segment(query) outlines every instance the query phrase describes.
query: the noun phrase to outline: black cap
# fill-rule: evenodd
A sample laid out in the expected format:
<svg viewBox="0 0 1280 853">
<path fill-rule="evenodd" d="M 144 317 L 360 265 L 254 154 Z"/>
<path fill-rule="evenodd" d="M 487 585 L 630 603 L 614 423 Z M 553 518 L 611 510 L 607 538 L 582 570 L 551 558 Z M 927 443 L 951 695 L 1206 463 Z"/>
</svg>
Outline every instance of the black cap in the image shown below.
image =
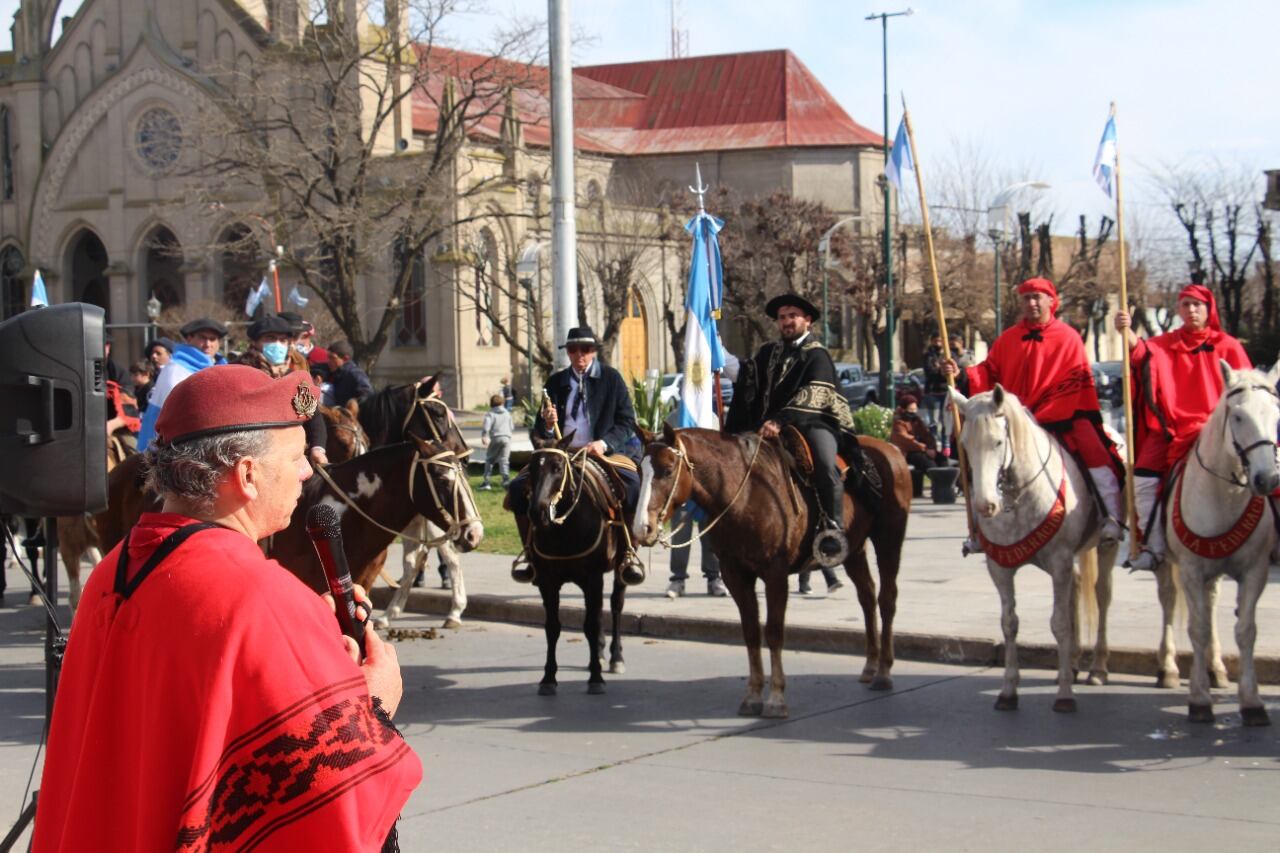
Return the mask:
<svg viewBox="0 0 1280 853">
<path fill-rule="evenodd" d="M 180 332 L 185 337 L 200 331 L 212 331 L 220 337 L 226 337 L 228 333 L 226 327 L 218 321 L 206 317 L 202 317 L 192 321 L 181 327 Z"/>
<path fill-rule="evenodd" d="M 812 322 L 820 316 L 820 312 L 812 303 L 795 293 L 789 293 L 776 296 L 768 302 L 765 309 L 769 317 L 776 320 L 780 308 L 790 306 L 798 308 L 807 314 Z"/>
<path fill-rule="evenodd" d="M 149 357 L 155 348 L 160 347 L 166 349 L 171 355 L 174 350 L 176 345 L 173 341 L 164 337 L 152 340 L 146 347 L 144 351 L 144 355 Z"/>
<path fill-rule="evenodd" d="M 294 312 L 287 311 L 283 311 L 275 315 L 287 322 L 290 327 L 290 334 L 295 336 L 301 333 L 308 325 L 301 315 Z"/>
<path fill-rule="evenodd" d="M 248 326 L 248 336 L 250 340 L 256 341 L 267 334 L 282 334 L 288 336 L 292 334 L 289 322 L 281 315 L 267 315 Z"/>
<path fill-rule="evenodd" d="M 563 349 L 570 345 L 587 345 L 595 348 L 599 348 L 599 343 L 592 329 L 588 326 L 574 327 L 568 331 L 565 343 L 559 348 Z"/>
</svg>

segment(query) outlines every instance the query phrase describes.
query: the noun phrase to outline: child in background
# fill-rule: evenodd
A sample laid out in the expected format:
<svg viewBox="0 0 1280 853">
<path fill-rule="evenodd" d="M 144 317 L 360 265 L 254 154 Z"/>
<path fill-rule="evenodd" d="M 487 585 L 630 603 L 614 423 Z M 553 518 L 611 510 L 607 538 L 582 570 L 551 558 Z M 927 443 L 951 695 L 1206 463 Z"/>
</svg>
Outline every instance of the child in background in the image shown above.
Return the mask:
<svg viewBox="0 0 1280 853">
<path fill-rule="evenodd" d="M 510 446 L 513 432 L 513 421 L 511 413 L 505 408 L 503 395 L 499 394 L 491 396 L 491 410 L 485 414 L 482 424 L 481 437 L 482 446 L 487 447 L 483 479 L 480 489 L 491 490 L 490 477 L 493 466 L 497 464 L 500 472 L 502 488 L 507 488 L 510 479 L 509 470 Z"/>
</svg>

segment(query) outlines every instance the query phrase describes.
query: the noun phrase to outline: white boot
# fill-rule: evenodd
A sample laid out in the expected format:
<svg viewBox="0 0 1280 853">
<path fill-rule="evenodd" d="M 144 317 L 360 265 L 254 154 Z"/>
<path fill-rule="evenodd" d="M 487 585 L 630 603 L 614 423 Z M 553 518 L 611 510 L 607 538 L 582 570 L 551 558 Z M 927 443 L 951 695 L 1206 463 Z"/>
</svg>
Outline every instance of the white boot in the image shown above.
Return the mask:
<svg viewBox="0 0 1280 853">
<path fill-rule="evenodd" d="M 1109 465 L 1088 469 L 1103 506 L 1110 517 L 1104 519 L 1100 534 L 1101 543 L 1118 542 L 1123 536 L 1122 521 L 1124 517 L 1120 499 L 1121 490 L 1114 470 Z"/>
<path fill-rule="evenodd" d="M 1145 541 L 1143 546 L 1137 547 L 1137 536 L 1131 537 L 1130 541 L 1129 558 L 1126 563 L 1132 570 L 1155 571 L 1164 558 L 1166 549 L 1166 538 L 1163 511 L 1157 508 L 1153 519 L 1152 513 L 1157 504 L 1160 485 L 1160 477 L 1134 476 L 1135 505 L 1139 525 L 1147 525 L 1143 532 Z"/>
</svg>

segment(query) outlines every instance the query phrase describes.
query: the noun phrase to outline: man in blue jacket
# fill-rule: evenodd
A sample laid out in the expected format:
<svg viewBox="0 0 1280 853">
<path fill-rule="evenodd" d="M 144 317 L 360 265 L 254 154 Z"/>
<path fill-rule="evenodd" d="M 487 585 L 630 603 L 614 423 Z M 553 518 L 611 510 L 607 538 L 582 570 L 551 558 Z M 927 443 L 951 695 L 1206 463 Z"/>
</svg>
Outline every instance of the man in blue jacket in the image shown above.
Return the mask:
<svg viewBox="0 0 1280 853">
<path fill-rule="evenodd" d="M 620 373 L 597 359 L 598 342 L 590 326 L 571 328 L 563 347 L 568 355 L 570 366 L 551 375 L 544 387 L 544 404 L 530 433 L 535 446 L 555 439 L 557 425 L 561 435 L 570 436 L 570 449 L 586 448 L 588 453 L 601 459 L 621 456 L 631 461 L 629 467 L 623 459 L 613 466 L 625 486 L 624 514 L 629 528 L 639 496 L 640 480 L 635 465 L 638 460 L 634 438 L 636 421 L 630 392 Z M 518 518 L 528 514 L 528 502 L 524 489 L 528 466 L 512 481 L 509 493 L 510 508 Z M 622 580 L 630 585 L 642 582 L 645 574 L 629 564 L 622 571 Z M 530 583 L 535 575 L 531 567 L 521 566 L 512 570 L 512 577 L 519 582 Z"/>
<path fill-rule="evenodd" d="M 141 427 L 137 441 L 139 452 L 145 451 L 155 434 L 155 425 L 165 401 L 175 386 L 198 371 L 216 364 L 227 364 L 220 352 L 222 343 L 228 333 L 226 327 L 218 321 L 206 317 L 191 321 L 179 329 L 186 343 L 176 345 L 171 358 L 160 371 L 149 394 L 147 408 L 143 415 Z"/>
</svg>

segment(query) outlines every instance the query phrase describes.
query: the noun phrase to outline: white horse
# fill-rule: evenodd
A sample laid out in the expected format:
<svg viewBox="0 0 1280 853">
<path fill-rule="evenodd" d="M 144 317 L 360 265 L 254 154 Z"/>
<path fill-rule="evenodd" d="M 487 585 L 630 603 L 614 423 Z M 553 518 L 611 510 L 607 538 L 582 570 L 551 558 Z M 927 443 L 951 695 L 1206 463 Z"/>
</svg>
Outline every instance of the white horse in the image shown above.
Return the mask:
<svg viewBox="0 0 1280 853">
<path fill-rule="evenodd" d="M 1172 483 L 1165 514 L 1170 560 L 1176 568 L 1188 605 L 1188 633 L 1194 652 L 1189 681 L 1189 719 L 1194 722 L 1212 722 L 1214 717 L 1209 689 L 1210 667 L 1223 683 L 1225 678 L 1213 615 L 1221 576 L 1229 576 L 1238 583 L 1235 633 L 1240 665 L 1238 692 L 1242 722 L 1247 726 L 1269 726 L 1269 717 L 1259 697 L 1254 659 L 1256 603 L 1267 581 L 1278 536 L 1267 498 L 1280 484 L 1276 455 L 1276 440 L 1280 409 L 1275 389 L 1280 376 L 1280 364 L 1269 373 L 1251 370 L 1234 371 L 1225 361 L 1220 361 L 1224 382 L 1223 395 L 1199 435 L 1177 482 Z"/>
<path fill-rule="evenodd" d="M 417 542 L 406 540 L 403 552 L 402 577 L 383 615 L 374 620 L 379 627 L 386 628 L 392 619 L 398 618 L 402 614 L 415 581 L 422 572 L 426 570 L 431 549 L 420 542 L 444 539 L 444 531 L 420 516 L 403 532 Z M 445 567 L 452 595 L 450 609 L 443 624 L 444 628 L 461 628 L 462 614 L 467 605 L 465 582 L 460 563 L 460 555 L 451 542 L 445 541 L 436 548 Z"/>
<path fill-rule="evenodd" d="M 1101 515 L 1087 485 L 1087 474 L 1033 418 L 1013 394 L 998 386 L 969 400 L 953 389 L 952 394 L 965 417 L 961 439 L 973 473 L 970 498 L 991 577 L 1000 595 L 1005 652 L 1004 683 L 994 707 L 999 711 L 1017 708 L 1019 675 L 1014 576 L 1018 566 L 1031 563 L 1051 574 L 1053 585 L 1053 611 L 1050 624 L 1058 647 L 1058 689 L 1053 711 L 1074 712 L 1077 707 L 1072 691 L 1079 654 L 1079 610 L 1082 582 L 1072 562 L 1079 557 L 1085 606 L 1090 616 L 1096 612 L 1097 632 L 1089 678 L 1091 684 L 1106 683 L 1108 654 L 1106 622 L 1111 596 L 1111 573 L 1119 545 L 1098 545 Z"/>
</svg>

